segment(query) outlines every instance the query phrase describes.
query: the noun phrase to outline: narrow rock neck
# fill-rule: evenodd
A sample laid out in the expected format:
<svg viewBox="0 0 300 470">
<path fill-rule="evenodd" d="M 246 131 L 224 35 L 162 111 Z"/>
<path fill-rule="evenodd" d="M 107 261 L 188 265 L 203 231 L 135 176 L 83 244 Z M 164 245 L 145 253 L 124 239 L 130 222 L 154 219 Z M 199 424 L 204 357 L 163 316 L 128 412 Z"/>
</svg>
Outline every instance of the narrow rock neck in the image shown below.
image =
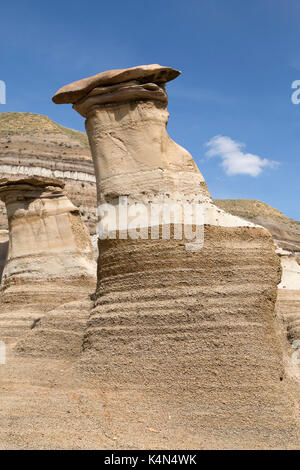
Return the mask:
<svg viewBox="0 0 300 470">
<path fill-rule="evenodd" d="M 86 126 L 93 157 L 97 182 L 98 202 L 107 202 L 121 195 L 129 195 L 133 197 L 143 194 L 155 195 L 165 193 L 195 192 L 200 191 L 207 196 L 209 196 L 203 177 L 199 171 L 191 155 L 168 136 L 166 129 L 168 118 L 168 113 L 164 104 L 156 101 L 134 101 L 134 102 L 111 104 L 94 108 L 87 116 Z"/>
</svg>

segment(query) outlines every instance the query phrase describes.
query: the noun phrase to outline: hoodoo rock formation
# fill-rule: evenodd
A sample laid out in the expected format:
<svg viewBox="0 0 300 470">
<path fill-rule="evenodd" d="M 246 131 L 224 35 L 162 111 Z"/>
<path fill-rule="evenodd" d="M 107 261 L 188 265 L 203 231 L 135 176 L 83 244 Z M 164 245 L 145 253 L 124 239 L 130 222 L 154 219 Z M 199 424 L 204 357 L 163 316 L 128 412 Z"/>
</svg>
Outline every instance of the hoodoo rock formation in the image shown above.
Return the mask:
<svg viewBox="0 0 300 470">
<path fill-rule="evenodd" d="M 203 176 L 199 172 L 191 155 L 184 149 L 171 140 L 166 131 L 168 113 L 166 109 L 167 99 L 164 82 L 174 79 L 180 73 L 172 69 L 155 65 L 149 65 L 123 70 L 109 71 L 67 86 L 58 91 L 52 100 L 56 103 L 74 103 L 74 108 L 82 115 L 87 117 L 86 126 L 95 167 L 98 198 L 98 203 L 109 202 L 121 195 L 128 195 L 133 200 L 147 200 L 148 196 L 179 193 L 179 197 L 188 192 L 194 195 L 209 196 Z"/>
<path fill-rule="evenodd" d="M 87 229 L 82 222 L 78 208 L 71 203 L 63 190 L 64 184 L 60 181 L 53 179 L 39 177 L 12 177 L 0 180 L 0 199 L 5 202 L 9 227 L 9 247 L 6 265 L 3 272 L 1 288 L 1 311 L 0 320 L 1 338 L 12 336 L 17 336 L 29 328 L 33 321 L 56 306 L 86 296 L 88 292 L 93 291 L 95 279 L 95 264 L 89 234 Z"/>
<path fill-rule="evenodd" d="M 177 416 L 183 426 L 200 429 L 208 442 L 222 442 L 223 447 L 236 446 L 237 438 L 243 447 L 255 447 L 258 443 L 273 447 L 290 446 L 295 442 L 297 433 L 291 385 L 284 372 L 282 353 L 274 322 L 274 310 L 281 269 L 271 235 L 263 228 L 228 214 L 212 203 L 204 179 L 189 153 L 171 140 L 166 131 L 168 115 L 165 83 L 179 75 L 176 70 L 156 64 L 106 72 L 65 86 L 52 98 L 55 103 L 70 103 L 85 118 L 95 169 L 99 205 L 110 202 L 116 205 L 120 196 L 128 196 L 128 205 L 141 202 L 148 207 L 150 203 L 170 200 L 180 204 L 192 201 L 202 205 L 204 217 L 204 246 L 200 249 L 187 249 L 187 239 L 160 239 L 120 237 L 99 240 L 99 251 L 96 299 L 86 330 L 81 364 L 82 370 L 98 374 L 104 386 L 125 390 L 139 390 L 151 400 L 163 400 L 170 413 Z M 164 219 L 159 225 L 164 228 Z"/>
<path fill-rule="evenodd" d="M 83 133 L 62 127 L 45 116 L 31 113 L 10 113 L 0 113 L 0 176 L 8 178 L 12 176 L 34 177 L 39 176 L 58 179 L 64 183 L 64 187 L 72 203 L 77 206 L 80 211 L 83 220 L 89 229 L 91 234 L 95 234 L 96 212 L 96 195 L 94 170 L 88 144 L 87 136 Z M 7 229 L 7 218 L 4 204 L 0 201 L 0 229 Z"/>
</svg>

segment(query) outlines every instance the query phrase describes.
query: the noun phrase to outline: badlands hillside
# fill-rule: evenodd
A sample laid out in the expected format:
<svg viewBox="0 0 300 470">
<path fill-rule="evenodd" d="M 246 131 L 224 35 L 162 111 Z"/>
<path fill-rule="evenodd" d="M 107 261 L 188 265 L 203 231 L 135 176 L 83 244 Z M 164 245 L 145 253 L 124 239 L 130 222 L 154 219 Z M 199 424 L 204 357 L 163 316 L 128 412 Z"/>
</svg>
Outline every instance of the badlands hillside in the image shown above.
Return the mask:
<svg viewBox="0 0 300 470">
<path fill-rule="evenodd" d="M 300 262 L 300 221 L 296 221 L 286 216 L 276 209 L 262 202 L 256 200 L 240 199 L 217 199 L 213 202 L 222 209 L 232 214 L 243 218 L 254 223 L 266 227 L 271 233 L 277 245 L 285 250 L 292 252 Z"/>
</svg>

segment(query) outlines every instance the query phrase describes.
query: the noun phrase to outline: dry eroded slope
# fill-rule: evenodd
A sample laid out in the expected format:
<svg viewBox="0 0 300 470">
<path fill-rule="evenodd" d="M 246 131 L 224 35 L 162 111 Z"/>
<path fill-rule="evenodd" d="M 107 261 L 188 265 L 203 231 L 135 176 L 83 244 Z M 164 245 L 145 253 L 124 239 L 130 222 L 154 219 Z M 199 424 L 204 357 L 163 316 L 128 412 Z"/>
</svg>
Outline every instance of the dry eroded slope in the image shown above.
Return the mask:
<svg viewBox="0 0 300 470">
<path fill-rule="evenodd" d="M 266 227 L 271 233 L 278 246 L 294 253 L 299 263 L 300 261 L 300 222 L 292 219 L 286 216 L 276 209 L 262 202 L 256 200 L 242 199 L 214 199 L 215 204 L 224 210 L 232 214 L 243 218 L 249 221 Z"/>
</svg>

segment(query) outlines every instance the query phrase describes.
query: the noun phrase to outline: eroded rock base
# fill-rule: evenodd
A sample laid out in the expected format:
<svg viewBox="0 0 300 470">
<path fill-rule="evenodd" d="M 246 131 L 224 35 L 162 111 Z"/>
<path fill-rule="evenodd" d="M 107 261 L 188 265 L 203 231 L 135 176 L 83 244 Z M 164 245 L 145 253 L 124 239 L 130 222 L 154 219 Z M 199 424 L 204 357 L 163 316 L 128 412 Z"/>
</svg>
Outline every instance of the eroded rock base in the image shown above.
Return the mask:
<svg viewBox="0 0 300 470">
<path fill-rule="evenodd" d="M 228 435 L 244 441 L 249 446 L 259 441 L 268 444 L 268 439 L 275 446 L 287 445 L 298 440 L 295 416 L 295 400 L 283 367 L 281 350 L 274 323 L 274 308 L 281 271 L 279 258 L 275 253 L 272 239 L 266 230 L 249 227 L 219 227 L 205 226 L 205 246 L 197 252 L 186 252 L 184 242 L 176 240 L 111 240 L 99 241 L 100 261 L 98 267 L 98 282 L 96 306 L 91 314 L 84 340 L 84 349 L 79 368 L 86 374 L 96 376 L 107 389 L 134 391 L 148 396 L 149 400 L 162 399 L 168 403 L 168 409 L 178 412 L 185 423 L 188 416 L 189 427 L 201 428 L 203 435 L 212 442 Z"/>
</svg>

